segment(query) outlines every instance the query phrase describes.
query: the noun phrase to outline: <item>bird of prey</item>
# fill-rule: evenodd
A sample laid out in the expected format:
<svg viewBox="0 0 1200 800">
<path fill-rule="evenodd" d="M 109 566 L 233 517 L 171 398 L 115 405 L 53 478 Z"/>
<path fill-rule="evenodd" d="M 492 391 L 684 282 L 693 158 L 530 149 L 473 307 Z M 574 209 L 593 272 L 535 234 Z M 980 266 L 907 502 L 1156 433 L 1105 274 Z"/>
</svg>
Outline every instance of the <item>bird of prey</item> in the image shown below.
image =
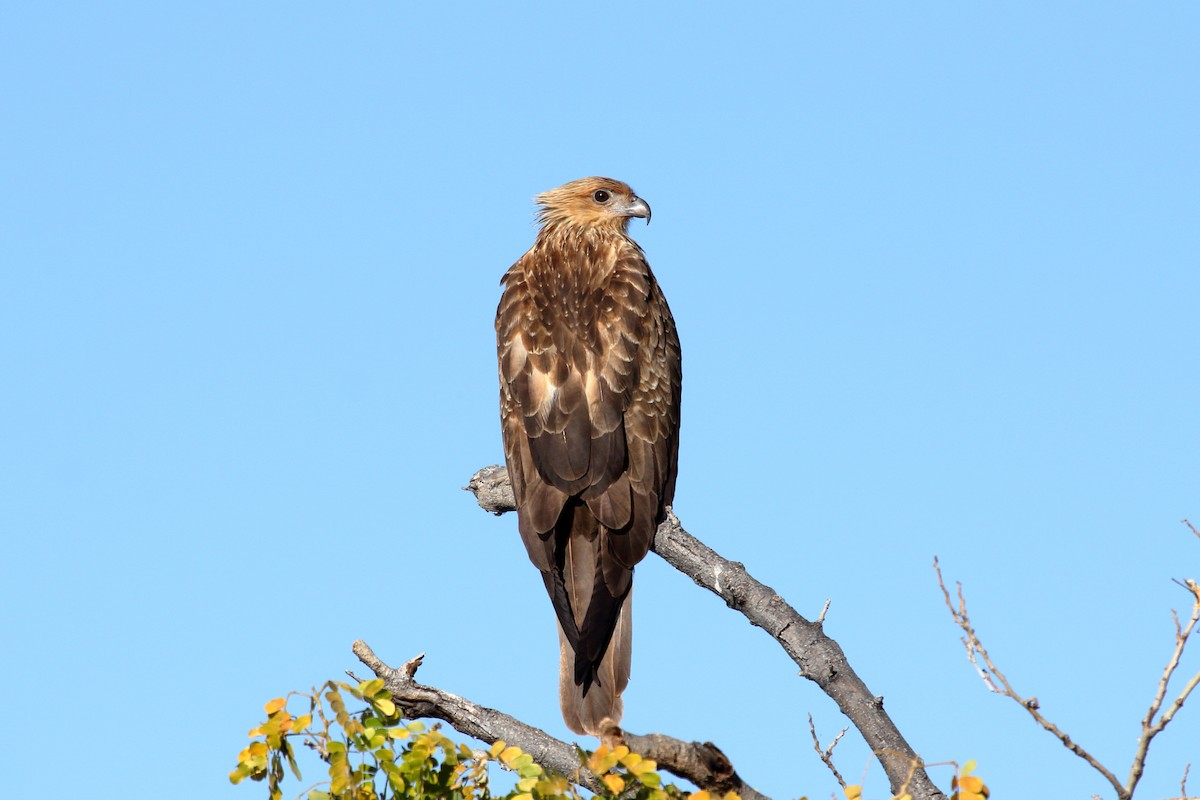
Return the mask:
<svg viewBox="0 0 1200 800">
<path fill-rule="evenodd" d="M 680 345 L 671 312 L 643 252 L 627 231 L 631 217 L 650 219 L 650 207 L 622 181 L 590 176 L 538 195 L 540 229 L 534 244 L 504 275 L 496 322 L 502 428 L 507 466 L 516 499 L 520 534 L 531 561 L 539 569 L 557 616 L 560 651 L 560 704 L 566 725 L 577 734 L 619 737 L 623 692 L 629 679 L 631 648 L 631 592 L 634 567 L 644 557 L 672 499 L 676 482 L 681 383 Z"/>
</svg>

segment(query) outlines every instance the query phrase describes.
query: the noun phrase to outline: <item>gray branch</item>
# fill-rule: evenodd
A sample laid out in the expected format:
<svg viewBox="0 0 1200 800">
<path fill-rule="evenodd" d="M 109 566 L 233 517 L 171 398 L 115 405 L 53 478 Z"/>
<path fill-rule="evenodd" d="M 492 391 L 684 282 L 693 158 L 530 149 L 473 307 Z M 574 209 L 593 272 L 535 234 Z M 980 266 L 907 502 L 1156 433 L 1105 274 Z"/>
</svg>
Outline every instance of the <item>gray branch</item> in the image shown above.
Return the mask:
<svg viewBox="0 0 1200 800">
<path fill-rule="evenodd" d="M 652 549 L 667 562 L 701 586 L 721 597 L 728 606 L 740 612 L 754 625 L 769 633 L 800 668 L 800 675 L 816 683 L 853 723 L 882 765 L 895 796 L 907 792 L 919 800 L 945 798 L 928 777 L 919 756 L 912 749 L 883 708 L 883 698 L 873 695 L 849 664 L 839 644 L 824 633 L 822 624 L 804 618 L 771 588 L 752 578 L 741 563 L 727 560 L 686 532 L 673 512 L 669 512 L 666 520 L 658 527 Z M 476 472 L 466 489 L 474 493 L 481 508 L 498 515 L 516 509 L 505 467 L 490 466 Z"/>
<path fill-rule="evenodd" d="M 500 740 L 529 754 L 542 767 L 594 792 L 607 791 L 581 761 L 576 745 L 553 738 L 541 730 L 503 713 L 442 690 L 417 683 L 414 676 L 425 654 L 412 658 L 397 670 L 382 661 L 364 641 L 353 643 L 354 654 L 385 683 L 385 687 L 407 718 L 432 718 L 444 720 L 459 732 L 490 744 Z M 658 766 L 713 792 L 737 791 L 742 800 L 769 800 L 740 779 L 723 753 L 710 743 L 689 743 L 657 734 L 641 736 L 625 732 L 624 742 L 632 751 L 657 762 Z"/>
</svg>

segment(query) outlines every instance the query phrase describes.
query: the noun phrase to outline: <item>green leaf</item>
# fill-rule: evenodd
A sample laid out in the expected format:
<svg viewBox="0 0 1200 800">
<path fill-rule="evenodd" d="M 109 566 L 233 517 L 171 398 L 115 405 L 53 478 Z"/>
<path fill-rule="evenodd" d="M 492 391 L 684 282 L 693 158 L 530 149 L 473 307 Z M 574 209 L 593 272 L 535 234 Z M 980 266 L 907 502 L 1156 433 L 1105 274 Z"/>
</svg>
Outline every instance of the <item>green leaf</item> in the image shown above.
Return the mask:
<svg viewBox="0 0 1200 800">
<path fill-rule="evenodd" d="M 287 760 L 290 768 L 297 780 L 303 780 L 295 758 L 291 744 L 286 739 L 282 743 L 282 749 Z"/>
</svg>

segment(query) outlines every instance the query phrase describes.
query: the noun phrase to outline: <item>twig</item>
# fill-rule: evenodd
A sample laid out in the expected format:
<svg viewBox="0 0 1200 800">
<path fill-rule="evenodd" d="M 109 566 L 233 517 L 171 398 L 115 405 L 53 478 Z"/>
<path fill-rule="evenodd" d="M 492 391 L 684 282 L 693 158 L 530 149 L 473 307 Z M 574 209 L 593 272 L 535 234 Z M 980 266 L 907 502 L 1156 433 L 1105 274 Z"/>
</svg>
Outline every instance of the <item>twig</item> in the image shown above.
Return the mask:
<svg viewBox="0 0 1200 800">
<path fill-rule="evenodd" d="M 1192 613 L 1186 626 L 1181 628 L 1177 613 L 1172 610 L 1175 632 L 1175 646 L 1160 678 L 1155 696 L 1142 722 L 1142 728 L 1127 784 L 1130 794 L 1142 776 L 1149 747 L 1152 739 L 1167 726 L 1192 692 L 1200 683 L 1200 670 L 1187 682 L 1170 706 L 1155 720 L 1166 696 L 1168 685 L 1178 666 L 1187 643 L 1200 619 L 1200 584 L 1190 579 L 1183 583 L 1193 596 Z"/>
<path fill-rule="evenodd" d="M 849 729 L 844 727 L 834 738 L 827 748 L 822 750 L 811 712 L 808 717 L 812 740 L 816 751 L 821 760 L 829 769 L 841 787 L 845 789 L 846 783 L 832 761 L 832 753 L 837 744 Z"/>
<path fill-rule="evenodd" d="M 771 588 L 752 578 L 741 563 L 729 561 L 686 532 L 675 514 L 669 510 L 665 521 L 658 527 L 652 549 L 671 565 L 716 595 L 774 638 L 800 668 L 800 674 L 818 684 L 860 732 L 887 774 L 893 793 L 907 784 L 914 798 L 945 798 L 920 766 L 909 777 L 910 765 L 920 760 L 883 709 L 882 698 L 875 697 L 850 666 L 840 646 L 823 632 L 822 625 L 804 618 Z M 466 488 L 474 493 L 480 506 L 495 515 L 515 510 L 508 476 L 504 467 L 493 466 L 477 471 Z"/>
<path fill-rule="evenodd" d="M 945 602 L 955 622 L 965 634 L 963 640 L 972 663 L 980 673 L 989 689 L 1013 699 L 1029 712 L 1039 725 L 1059 739 L 1067 748 L 1085 761 L 1104 776 L 1113 786 L 1121 800 L 1127 800 L 1129 794 L 1114 774 L 1052 722 L 1047 719 L 1040 713 L 1037 698 L 1025 698 L 1015 691 L 1007 678 L 998 668 L 981 642 L 970 621 L 962 591 L 961 583 L 957 584 L 958 608 L 954 605 L 943 578 L 938 560 L 935 556 L 933 564 L 937 577 L 938 585 L 943 594 Z M 982 658 L 987 670 L 983 670 L 976 661 L 976 654 Z M 987 676 L 987 671 L 999 682 L 999 686 Z"/>
<path fill-rule="evenodd" d="M 967 613 L 961 583 L 957 584 L 958 604 L 956 608 L 946 587 L 936 556 L 934 566 L 939 586 L 950 613 L 965 635 L 962 640 L 967 649 L 968 657 L 990 690 L 1012 698 L 1028 711 L 1043 728 L 1057 737 L 1066 747 L 1093 767 L 1112 784 L 1120 800 L 1130 799 L 1144 772 L 1147 755 L 1152 740 L 1168 725 L 1190 695 L 1200 683 L 1200 671 L 1188 681 L 1172 703 L 1159 715 L 1166 697 L 1169 683 L 1177 669 L 1185 647 L 1200 620 L 1200 585 L 1191 579 L 1181 582 L 1194 598 L 1192 614 L 1186 626 L 1181 626 L 1177 614 L 1172 611 L 1175 628 L 1175 647 L 1159 679 L 1155 696 L 1141 724 L 1141 731 L 1127 781 L 1123 786 L 1114 774 L 1058 727 L 1041 715 L 1036 697 L 1025 698 L 1015 691 L 1005 675 L 998 669 L 979 639 Z M 982 658 L 987 669 L 979 665 L 976 655 Z M 998 687 L 991 677 L 1001 682 Z"/>
<path fill-rule="evenodd" d="M 408 718 L 434 718 L 444 720 L 459 732 L 490 744 L 501 739 L 520 748 L 544 768 L 594 792 L 604 791 L 599 781 L 584 766 L 575 745 L 553 738 L 544 732 L 501 712 L 478 705 L 462 697 L 415 682 L 414 677 L 424 657 L 423 653 L 395 669 L 383 662 L 365 642 L 357 641 L 353 645 L 354 654 L 384 682 L 393 699 Z M 729 791 L 736 791 L 743 800 L 770 800 L 741 779 L 723 753 L 711 743 L 689 743 L 657 734 L 642 736 L 626 733 L 623 740 L 631 750 L 704 789 L 723 794 Z"/>
</svg>

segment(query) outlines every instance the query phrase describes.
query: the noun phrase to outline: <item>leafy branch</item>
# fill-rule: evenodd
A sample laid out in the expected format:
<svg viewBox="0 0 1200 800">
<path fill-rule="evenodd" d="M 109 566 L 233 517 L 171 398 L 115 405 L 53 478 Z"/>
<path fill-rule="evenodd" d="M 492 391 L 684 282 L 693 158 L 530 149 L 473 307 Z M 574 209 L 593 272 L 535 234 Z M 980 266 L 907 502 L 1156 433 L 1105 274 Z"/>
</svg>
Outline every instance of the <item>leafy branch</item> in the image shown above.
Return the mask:
<svg viewBox="0 0 1200 800">
<path fill-rule="evenodd" d="M 491 797 L 488 766 L 494 762 L 517 776 L 514 788 L 503 797 L 514 800 L 581 800 L 576 785 L 595 789 L 597 797 L 627 800 L 679 800 L 685 794 L 674 786 L 662 785 L 656 763 L 630 751 L 628 747 L 601 747 L 593 753 L 575 752 L 573 778 L 548 773 L 531 755 L 499 739 L 487 750 L 472 750 L 419 721 L 405 722 L 383 679 L 377 678 L 353 685 L 332 680 L 310 693 L 297 693 L 266 703 L 267 720 L 249 733 L 255 740 L 239 754 L 237 766 L 229 777 L 235 785 L 246 779 L 268 782 L 270 800 L 281 800 L 285 761 L 297 780 L 303 780 L 291 742 L 295 738 L 317 753 L 327 766 L 328 778 L 300 793 L 309 800 L 388 800 L 440 798 L 451 800 L 487 800 Z M 287 708 L 289 698 L 297 696 L 308 701 L 309 713 L 294 717 Z M 367 704 L 352 714 L 346 707 L 346 693 Z"/>
</svg>

